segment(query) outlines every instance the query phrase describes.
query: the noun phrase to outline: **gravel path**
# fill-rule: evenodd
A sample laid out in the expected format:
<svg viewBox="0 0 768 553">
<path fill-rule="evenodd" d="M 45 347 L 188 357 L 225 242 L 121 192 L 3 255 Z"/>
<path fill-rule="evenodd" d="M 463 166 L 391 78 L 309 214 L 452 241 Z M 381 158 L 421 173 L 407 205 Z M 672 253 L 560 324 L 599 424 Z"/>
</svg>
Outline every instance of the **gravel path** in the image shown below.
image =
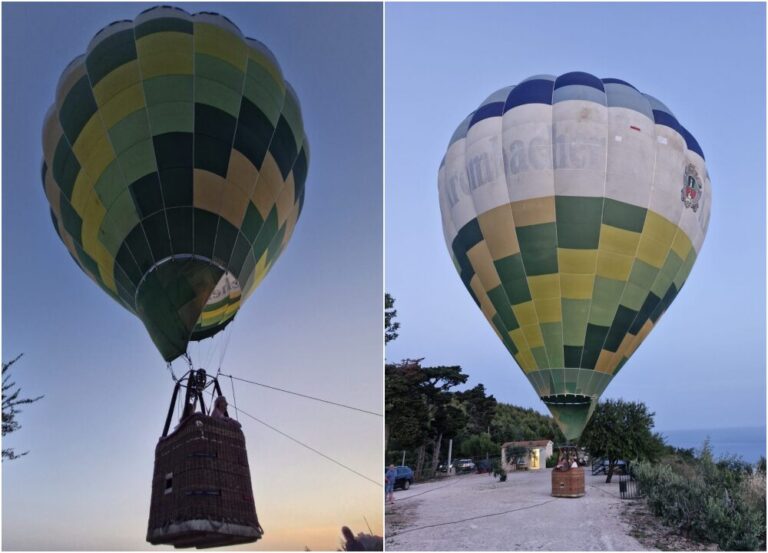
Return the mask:
<svg viewBox="0 0 768 553">
<path fill-rule="evenodd" d="M 551 470 L 511 472 L 503 484 L 491 476 L 473 474 L 449 477 L 441 480 L 412 486 L 409 490 L 395 492 L 395 504 L 386 506 L 386 549 L 392 551 L 518 550 L 533 551 L 593 551 L 649 550 L 629 534 L 629 525 L 619 517 L 625 506 L 619 496 L 617 476 L 612 484 L 604 484 L 605 476 L 592 477 L 590 472 L 586 473 L 586 496 L 577 499 L 555 498 L 551 496 Z"/>
</svg>

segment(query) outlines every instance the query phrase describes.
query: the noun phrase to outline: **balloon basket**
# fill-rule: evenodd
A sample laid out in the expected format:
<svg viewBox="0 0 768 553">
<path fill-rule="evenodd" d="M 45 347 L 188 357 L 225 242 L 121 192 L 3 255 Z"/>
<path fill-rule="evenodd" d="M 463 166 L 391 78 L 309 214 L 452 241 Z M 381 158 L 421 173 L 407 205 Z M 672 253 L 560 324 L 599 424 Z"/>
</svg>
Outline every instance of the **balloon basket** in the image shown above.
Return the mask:
<svg viewBox="0 0 768 553">
<path fill-rule="evenodd" d="M 556 497 L 571 498 L 577 498 L 585 495 L 585 480 L 584 469 L 580 467 L 564 470 L 552 469 L 552 496 Z"/>
<path fill-rule="evenodd" d="M 225 546 L 253 542 L 261 538 L 263 531 L 258 522 L 253 495 L 244 435 L 237 422 L 227 418 L 214 418 L 202 412 L 190 412 L 171 433 L 167 435 L 167 426 L 156 447 L 147 541 L 154 545 L 165 544 L 180 548 L 203 548 Z M 200 385 L 200 374 L 190 373 L 187 383 L 187 402 L 204 388 L 195 385 L 194 378 Z M 171 407 L 172 409 L 181 383 L 177 383 Z M 220 391 L 216 382 L 216 391 Z"/>
</svg>

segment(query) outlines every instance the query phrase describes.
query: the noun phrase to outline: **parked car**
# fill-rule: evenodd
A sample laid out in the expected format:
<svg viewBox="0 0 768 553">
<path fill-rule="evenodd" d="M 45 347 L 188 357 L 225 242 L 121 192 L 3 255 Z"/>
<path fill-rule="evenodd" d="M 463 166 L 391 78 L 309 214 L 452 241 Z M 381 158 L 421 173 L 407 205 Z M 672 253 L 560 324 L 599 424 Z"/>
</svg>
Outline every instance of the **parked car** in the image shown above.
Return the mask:
<svg viewBox="0 0 768 553">
<path fill-rule="evenodd" d="M 404 490 L 408 490 L 413 482 L 414 476 L 414 472 L 410 467 L 404 466 L 396 466 L 396 475 L 394 489 L 402 488 Z"/>
<path fill-rule="evenodd" d="M 485 459 L 479 461 L 476 465 L 477 472 L 481 474 L 484 473 L 490 473 L 492 470 L 492 461 Z"/>
<path fill-rule="evenodd" d="M 475 470 L 476 466 L 472 459 L 460 459 L 455 462 L 454 466 L 456 467 L 456 471 L 461 473 L 462 472 L 471 472 Z"/>
</svg>

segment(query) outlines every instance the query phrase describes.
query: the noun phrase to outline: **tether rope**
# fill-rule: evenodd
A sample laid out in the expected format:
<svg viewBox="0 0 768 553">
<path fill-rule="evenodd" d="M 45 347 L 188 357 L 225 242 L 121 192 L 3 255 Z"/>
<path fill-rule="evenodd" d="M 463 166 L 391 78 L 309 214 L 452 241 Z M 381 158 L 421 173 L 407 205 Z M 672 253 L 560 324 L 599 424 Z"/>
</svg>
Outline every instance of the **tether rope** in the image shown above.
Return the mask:
<svg viewBox="0 0 768 553">
<path fill-rule="evenodd" d="M 439 523 L 417 527 L 408 528 L 397 532 L 387 532 L 387 538 L 394 537 L 403 534 L 426 529 L 449 525 L 459 524 L 465 522 L 503 515 L 519 511 L 526 510 L 538 507 L 557 500 L 558 499 L 551 499 L 535 504 L 531 505 L 499 512 L 490 513 L 467 518 Z"/>
<path fill-rule="evenodd" d="M 318 455 L 330 461 L 352 473 L 370 482 L 379 487 L 382 487 L 382 483 L 375 480 L 359 472 L 314 448 L 287 434 L 283 432 L 271 425 L 235 407 L 235 410 L 241 412 L 246 416 L 274 431 Z"/>
<path fill-rule="evenodd" d="M 269 385 L 253 381 L 222 373 L 222 376 L 263 387 L 270 389 L 316 401 L 356 411 L 380 417 L 384 416 L 382 414 L 356 407 L 304 394 Z"/>
</svg>

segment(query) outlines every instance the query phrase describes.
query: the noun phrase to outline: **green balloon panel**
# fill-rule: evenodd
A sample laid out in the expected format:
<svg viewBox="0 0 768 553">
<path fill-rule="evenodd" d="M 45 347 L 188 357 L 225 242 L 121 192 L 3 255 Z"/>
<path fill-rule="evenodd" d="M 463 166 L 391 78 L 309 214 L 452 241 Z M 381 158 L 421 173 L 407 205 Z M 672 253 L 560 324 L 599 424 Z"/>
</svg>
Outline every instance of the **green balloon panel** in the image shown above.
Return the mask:
<svg viewBox="0 0 768 553">
<path fill-rule="evenodd" d="M 308 150 L 299 104 L 272 53 L 261 42 L 245 37 L 226 17 L 209 13 L 189 14 L 177 8 L 159 7 L 142 12 L 134 21 L 118 21 L 97 32 L 85 54 L 73 60 L 60 77 L 55 102 L 46 116 L 43 133 L 43 183 L 55 229 L 77 264 L 111 297 L 141 318 L 165 360 L 172 360 L 185 352 L 189 341 L 211 336 L 225 327 L 272 266 L 291 237 L 302 208 L 308 164 Z"/>
</svg>

